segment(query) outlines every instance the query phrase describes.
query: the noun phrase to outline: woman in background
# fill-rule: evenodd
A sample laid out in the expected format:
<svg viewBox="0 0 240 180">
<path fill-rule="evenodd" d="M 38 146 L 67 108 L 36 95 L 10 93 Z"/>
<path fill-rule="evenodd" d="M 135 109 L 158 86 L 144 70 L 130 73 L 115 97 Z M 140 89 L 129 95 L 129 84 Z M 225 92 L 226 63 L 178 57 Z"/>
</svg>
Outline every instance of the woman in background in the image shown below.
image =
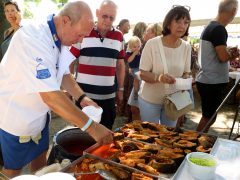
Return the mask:
<svg viewBox="0 0 240 180">
<path fill-rule="evenodd" d="M 124 84 L 124 95 L 122 104 L 119 109 L 118 111 L 118 115 L 128 117 L 128 122 L 132 121 L 133 120 L 140 119 L 139 112 L 138 108 L 131 108 L 134 106 L 129 107 L 128 102 L 129 97 L 132 89 L 133 87 L 133 76 L 130 75 L 128 71 L 129 68 L 128 63 L 126 63 L 126 72 Z M 142 22 L 138 22 L 134 27 L 133 32 L 133 36 L 136 36 L 140 38 L 141 42 L 143 42 L 143 36 L 145 31 L 147 27 L 146 23 Z M 126 62 L 128 61 L 125 59 Z"/>
<path fill-rule="evenodd" d="M 133 30 L 133 36 L 135 36 L 139 37 L 143 45 L 144 40 L 143 39 L 143 37 L 147 27 L 147 24 L 143 22 L 138 22 L 135 26 Z"/>
<path fill-rule="evenodd" d="M 126 113 L 128 108 L 126 107 L 127 105 L 128 91 L 128 83 L 129 79 L 128 72 L 128 64 L 125 60 L 125 71 L 124 88 L 123 99 L 120 103 L 116 97 L 116 101 L 117 107 L 116 109 L 118 117 L 119 116 L 123 116 L 129 113 Z M 116 28 L 120 31 L 121 31 L 123 35 L 128 34 L 128 33 L 130 29 L 130 23 L 128 19 L 121 19 L 119 23 Z M 123 38 L 124 44 L 124 49 L 126 53 L 127 45 L 127 44 L 124 37 Z M 115 80 L 116 90 L 117 88 L 117 80 L 115 76 Z"/>
<path fill-rule="evenodd" d="M 141 49 L 142 51 L 143 47 L 149 39 L 151 39 L 162 34 L 162 28 L 159 23 L 155 23 L 153 24 L 149 24 L 146 29 L 142 36 L 143 44 Z M 138 102 L 138 93 L 136 98 L 136 92 L 135 94 L 133 88 L 132 90 L 128 100 L 128 103 L 131 107 L 132 116 L 132 120 L 137 120 L 141 119 L 140 114 L 140 112 Z M 140 80 L 139 86 L 140 86 L 141 81 Z M 138 78 L 140 79 L 140 77 Z"/>
<path fill-rule="evenodd" d="M 123 34 L 124 35 L 128 33 L 130 29 L 130 23 L 128 19 L 122 19 L 117 26 L 117 29 L 121 31 Z"/>
<path fill-rule="evenodd" d="M 143 36 L 144 43 L 146 43 L 148 40 L 161 35 L 162 33 L 162 29 L 159 23 L 155 23 L 153 24 L 149 24 L 146 29 Z"/>
<path fill-rule="evenodd" d="M 8 47 L 12 38 L 14 33 L 19 29 L 20 25 L 21 18 L 20 11 L 20 10 L 16 2 L 12 1 L 7 1 L 4 5 L 4 10 L 7 21 L 10 23 L 11 27 L 7 29 L 4 33 L 4 40 L 1 45 L 2 56 L 3 55 L 4 55 L 7 50 Z"/>
</svg>

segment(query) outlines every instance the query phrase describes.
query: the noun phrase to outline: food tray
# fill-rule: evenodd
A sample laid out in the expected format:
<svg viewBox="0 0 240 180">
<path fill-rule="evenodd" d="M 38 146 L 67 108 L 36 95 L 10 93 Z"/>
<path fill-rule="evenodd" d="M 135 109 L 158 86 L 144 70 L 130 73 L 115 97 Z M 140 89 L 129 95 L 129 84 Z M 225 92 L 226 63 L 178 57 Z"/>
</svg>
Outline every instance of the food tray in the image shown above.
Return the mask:
<svg viewBox="0 0 240 180">
<path fill-rule="evenodd" d="M 96 144 L 92 146 L 84 151 L 84 154 L 91 154 L 98 157 L 103 158 L 108 158 L 111 153 L 114 152 L 111 148 L 112 144 L 104 145 L 100 146 L 97 142 Z M 106 160 L 115 164 L 117 164 L 131 169 L 135 171 L 140 172 L 144 174 L 152 177 L 158 179 L 167 180 L 172 178 L 174 174 L 172 172 L 171 174 L 161 173 L 158 177 L 158 175 L 151 174 L 129 166 L 115 162 L 114 161 L 105 159 Z M 130 140 L 131 141 L 140 143 L 154 146 L 158 147 L 160 146 L 156 145 L 140 141 L 136 140 L 133 140 L 125 137 L 124 139 L 126 140 Z"/>
<path fill-rule="evenodd" d="M 186 135 L 188 135 L 184 133 L 191 133 L 198 134 L 198 136 L 204 135 L 214 138 L 216 141 L 217 137 L 217 136 L 210 134 L 208 134 L 187 129 L 178 127 L 177 129 L 158 124 L 148 122 L 140 121 L 133 121 L 133 122 L 126 124 L 122 127 L 117 129 L 117 131 L 115 132 L 122 133 L 123 133 L 124 136 L 128 138 L 137 140 L 150 143 L 158 144 L 160 143 L 156 142 L 155 137 L 159 140 L 162 139 L 161 135 L 162 136 L 166 135 L 167 136 L 181 136 L 185 134 Z M 142 136 L 146 136 L 144 137 L 148 139 L 143 139 L 140 137 L 135 137 L 135 135 Z M 164 134 L 166 133 L 171 133 L 169 134 Z M 185 137 L 186 141 L 187 140 L 186 137 Z M 182 136 L 181 139 L 183 139 Z"/>
<path fill-rule="evenodd" d="M 61 170 L 61 172 L 72 172 L 72 168 L 73 170 L 75 166 L 79 163 L 83 161 L 83 159 L 87 158 L 91 158 L 99 160 L 112 166 L 114 166 L 122 169 L 132 173 L 133 172 L 146 175 L 153 178 L 153 179 L 157 179 L 161 180 L 160 178 L 151 174 L 138 170 L 134 168 L 129 167 L 115 162 L 102 158 L 98 156 L 93 155 L 86 152 L 84 152 L 84 155 L 73 162 L 68 166 Z M 164 178 L 161 179 L 164 180 Z"/>
<path fill-rule="evenodd" d="M 186 129 L 180 128 L 176 129 L 168 127 L 160 127 L 157 124 L 151 123 L 151 129 L 148 125 L 149 122 L 145 122 L 137 121 L 139 122 L 135 122 L 127 124 L 119 129 L 119 130 L 114 133 L 119 134 L 121 134 L 118 137 L 128 140 L 145 144 L 148 144 L 152 146 L 157 146 L 163 150 L 165 147 L 162 145 L 158 144 L 154 144 L 152 143 L 156 143 L 154 138 L 154 141 L 147 142 L 143 140 L 138 140 L 131 138 L 125 136 L 127 136 L 132 133 L 134 134 L 140 132 L 144 129 L 148 133 L 149 137 L 156 137 L 157 133 L 163 132 L 164 134 L 164 130 L 170 131 L 173 132 L 177 136 L 181 135 L 178 133 L 192 132 L 199 135 L 206 135 L 207 137 L 211 137 L 213 140 L 210 147 L 212 147 L 214 144 L 217 138 L 215 135 L 208 134 L 196 132 L 197 131 L 191 131 Z M 112 150 L 110 146 L 100 146 L 96 144 L 89 148 L 90 149 L 84 150 L 87 152 L 103 158 L 107 158 L 111 157 Z M 176 171 L 180 166 L 181 161 L 179 162 L 178 160 L 178 164 L 176 161 L 177 166 L 173 169 L 174 168 L 170 168 L 175 172 L 173 173 L 161 173 L 159 176 L 167 179 L 171 179 L 177 171 Z M 195 148 L 186 148 L 186 147 L 181 150 L 184 150 L 183 154 L 189 153 L 189 151 L 185 151 L 185 150 L 189 150 L 191 149 L 192 152 L 197 151 Z M 197 140 L 197 146 L 201 145 L 200 144 Z M 157 126 L 155 131 L 152 129 L 156 128 L 152 126 Z M 159 133 L 159 139 L 161 139 L 161 135 Z M 210 152 L 210 148 L 209 151 L 207 152 Z M 180 153 L 178 152 L 177 152 L 175 153 Z M 160 154 L 161 156 L 161 151 Z"/>
<path fill-rule="evenodd" d="M 218 164 L 215 174 L 215 178 L 212 180 L 239 180 L 240 178 L 240 174 L 239 170 L 240 168 L 240 142 L 218 138 L 214 145 L 210 154 L 214 155 L 218 160 L 219 166 Z M 190 180 L 194 180 L 194 178 L 188 173 L 188 169 L 186 161 L 186 157 L 185 160 L 184 160 L 172 179 L 173 180 L 180 180 L 185 179 Z"/>
</svg>

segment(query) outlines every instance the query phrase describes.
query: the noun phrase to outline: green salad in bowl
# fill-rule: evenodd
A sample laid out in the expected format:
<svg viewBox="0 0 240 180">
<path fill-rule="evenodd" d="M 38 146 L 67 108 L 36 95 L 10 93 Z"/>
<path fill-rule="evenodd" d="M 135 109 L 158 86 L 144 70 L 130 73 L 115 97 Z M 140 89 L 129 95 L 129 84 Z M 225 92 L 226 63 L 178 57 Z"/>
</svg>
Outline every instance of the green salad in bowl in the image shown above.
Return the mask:
<svg viewBox="0 0 240 180">
<path fill-rule="evenodd" d="M 216 166 L 217 163 L 216 160 L 213 159 L 201 158 L 190 157 L 189 160 L 193 163 L 197 165 L 204 166 L 210 166 L 208 167 Z"/>
<path fill-rule="evenodd" d="M 209 179 L 213 179 L 215 175 L 215 171 L 218 164 L 217 160 L 213 155 L 201 152 L 193 152 L 191 153 L 190 153 L 186 156 L 188 169 L 188 173 L 197 179 L 207 180 Z"/>
</svg>

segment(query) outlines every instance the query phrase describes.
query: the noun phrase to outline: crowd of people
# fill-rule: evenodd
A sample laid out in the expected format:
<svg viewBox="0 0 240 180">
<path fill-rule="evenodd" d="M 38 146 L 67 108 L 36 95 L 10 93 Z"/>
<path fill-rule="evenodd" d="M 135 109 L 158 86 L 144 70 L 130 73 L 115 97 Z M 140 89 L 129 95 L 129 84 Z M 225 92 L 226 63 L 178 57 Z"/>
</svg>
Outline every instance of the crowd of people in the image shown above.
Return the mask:
<svg viewBox="0 0 240 180">
<path fill-rule="evenodd" d="M 199 93 L 201 97 L 202 109 L 202 117 L 196 130 L 207 132 L 214 121 L 208 122 L 223 98 L 221 94 L 229 80 L 228 71 L 228 62 L 239 58 L 239 50 L 235 48 L 227 48 L 227 41 L 228 34 L 225 27 L 231 22 L 237 13 L 238 5 L 238 0 L 222 0 L 219 5 L 217 17 L 206 26 L 201 36 L 199 47 L 199 59 L 197 59 L 197 51 L 187 42 L 188 32 L 191 24 L 190 7 L 178 5 L 171 8 L 165 16 L 163 23 L 147 24 L 141 21 L 135 25 L 132 36 L 127 43 L 123 35 L 128 33 L 130 28 L 130 21 L 126 19 L 121 20 L 117 27 L 113 26 L 117 15 L 118 5 L 113 0 L 104 0 L 96 10 L 96 22 L 89 5 L 82 1 L 67 2 L 57 15 L 52 14 L 48 16 L 45 23 L 37 23 L 21 26 L 20 10 L 17 4 L 11 0 L 4 4 L 5 15 L 11 26 L 5 33 L 1 49 L 4 55 L 0 65 L 0 112 L 2 117 L 0 121 L 0 145 L 3 158 L 3 172 L 10 177 L 19 175 L 23 167 L 30 163 L 31 171 L 35 171 L 46 164 L 46 153 L 49 147 L 48 132 L 51 110 L 64 119 L 90 134 L 99 144 L 105 144 L 111 142 L 113 138 L 112 127 L 117 114 L 127 116 L 130 120 L 142 120 L 174 127 L 183 117 L 176 119 L 170 119 L 166 117 L 163 101 L 166 96 L 178 91 L 175 87 L 176 78 L 188 78 L 193 76 Z M 89 105 L 102 108 L 103 112 L 100 123 L 95 122 L 80 110 Z M 190 88 L 188 92 L 194 102 L 191 89 Z M 75 68 L 69 68 L 74 63 Z M 64 91 L 68 92 L 68 97 Z"/>
</svg>

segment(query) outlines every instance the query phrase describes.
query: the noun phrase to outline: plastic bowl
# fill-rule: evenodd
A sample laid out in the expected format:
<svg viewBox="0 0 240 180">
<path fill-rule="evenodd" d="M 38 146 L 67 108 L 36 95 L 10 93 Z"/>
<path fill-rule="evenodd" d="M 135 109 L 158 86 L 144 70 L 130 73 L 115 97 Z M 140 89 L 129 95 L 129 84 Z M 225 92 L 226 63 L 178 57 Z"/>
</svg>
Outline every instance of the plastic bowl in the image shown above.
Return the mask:
<svg viewBox="0 0 240 180">
<path fill-rule="evenodd" d="M 93 106 L 87 106 L 83 108 L 82 111 L 92 119 L 96 122 L 99 123 L 101 120 L 101 118 L 103 110 L 101 107 L 97 108 Z"/>
<path fill-rule="evenodd" d="M 40 180 L 77 180 L 71 175 L 66 173 L 60 172 L 51 172 L 53 173 L 49 173 L 44 175 L 40 177 Z"/>
<path fill-rule="evenodd" d="M 188 171 L 194 178 L 202 180 L 206 180 L 213 179 L 215 176 L 215 171 L 218 163 L 216 158 L 213 155 L 205 153 L 199 152 L 191 152 L 193 153 L 189 153 L 186 157 L 187 159 Z M 202 165 L 197 165 L 200 164 Z M 211 167 L 210 165 L 211 163 Z"/>
<path fill-rule="evenodd" d="M 175 78 L 176 81 L 175 86 L 177 90 L 188 90 L 192 88 L 192 79 L 194 78 L 189 78 L 185 79 L 181 78 Z"/>
</svg>

